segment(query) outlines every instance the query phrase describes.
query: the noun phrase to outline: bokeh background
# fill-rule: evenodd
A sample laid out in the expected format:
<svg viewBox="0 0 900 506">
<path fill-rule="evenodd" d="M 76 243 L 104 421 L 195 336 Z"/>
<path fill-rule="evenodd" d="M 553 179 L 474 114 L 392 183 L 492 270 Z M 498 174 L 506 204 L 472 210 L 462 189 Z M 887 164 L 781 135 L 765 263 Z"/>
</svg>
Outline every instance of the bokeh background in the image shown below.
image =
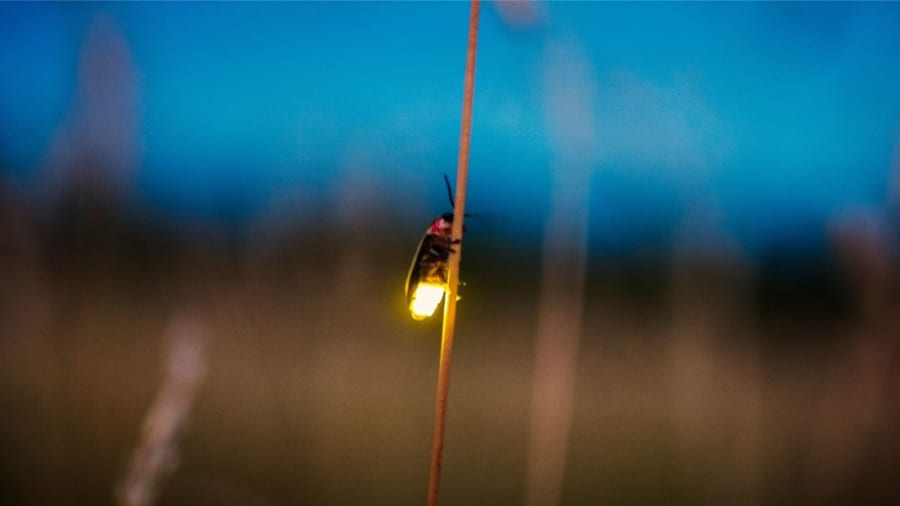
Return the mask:
<svg viewBox="0 0 900 506">
<path fill-rule="evenodd" d="M 422 504 L 427 486 L 441 321 L 410 320 L 401 293 L 410 259 L 430 219 L 449 208 L 441 174 L 455 175 L 469 10 L 466 2 L 254 3 L 0 3 L 0 503 L 42 504 Z M 900 221 L 900 3 L 693 3 L 485 2 L 481 12 L 467 210 L 481 214 L 467 222 L 441 499 L 443 504 L 886 504 L 900 502 L 900 397 L 898 237 Z"/>
</svg>

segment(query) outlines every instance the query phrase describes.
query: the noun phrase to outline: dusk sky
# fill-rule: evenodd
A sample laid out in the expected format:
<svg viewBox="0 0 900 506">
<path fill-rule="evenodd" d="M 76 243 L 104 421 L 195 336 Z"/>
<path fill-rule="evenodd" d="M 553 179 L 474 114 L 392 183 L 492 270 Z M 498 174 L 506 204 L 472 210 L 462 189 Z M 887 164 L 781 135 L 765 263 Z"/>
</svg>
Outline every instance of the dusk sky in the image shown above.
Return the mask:
<svg viewBox="0 0 900 506">
<path fill-rule="evenodd" d="M 695 207 L 714 209 L 724 226 L 750 248 L 763 243 L 791 244 L 819 234 L 831 217 L 848 210 L 885 205 L 900 132 L 900 3 L 637 3 L 543 2 L 535 4 L 533 22 L 509 22 L 491 2 L 484 5 L 479 38 L 468 209 L 514 218 L 512 226 L 540 234 L 552 182 L 569 138 L 586 140 L 576 150 L 591 166 L 591 232 L 594 240 L 611 246 L 669 232 Z M 124 42 L 136 127 L 133 141 L 137 192 L 151 205 L 202 213 L 224 206 L 243 218 L 264 215 L 273 202 L 295 202 L 298 209 L 331 199 L 338 185 L 352 184 L 359 170 L 381 180 L 392 209 L 408 207 L 425 221 L 447 208 L 440 174 L 455 174 L 469 4 L 464 2 L 254 3 L 167 3 L 63 4 L 3 3 L 0 7 L 0 170 L 25 189 L 40 185 L 54 138 L 76 109 L 80 66 L 90 32 L 100 25 Z M 561 100 L 571 104 L 576 116 L 552 113 Z"/>
</svg>

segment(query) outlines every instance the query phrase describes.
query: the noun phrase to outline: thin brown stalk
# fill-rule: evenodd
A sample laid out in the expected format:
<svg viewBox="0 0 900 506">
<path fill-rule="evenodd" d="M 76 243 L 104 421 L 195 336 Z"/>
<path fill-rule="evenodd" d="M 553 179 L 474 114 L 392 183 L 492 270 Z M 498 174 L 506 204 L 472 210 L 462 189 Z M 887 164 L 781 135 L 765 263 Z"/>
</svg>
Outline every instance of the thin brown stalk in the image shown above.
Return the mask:
<svg viewBox="0 0 900 506">
<path fill-rule="evenodd" d="M 461 128 L 456 187 L 457 191 L 454 206 L 454 216 L 452 232 L 455 253 L 450 255 L 448 285 L 444 308 L 443 327 L 436 400 L 432 453 L 427 505 L 436 506 L 438 500 L 445 429 L 446 413 L 455 325 L 458 287 L 467 183 L 472 110 L 480 1 L 472 0 L 471 5 L 463 101 Z"/>
</svg>

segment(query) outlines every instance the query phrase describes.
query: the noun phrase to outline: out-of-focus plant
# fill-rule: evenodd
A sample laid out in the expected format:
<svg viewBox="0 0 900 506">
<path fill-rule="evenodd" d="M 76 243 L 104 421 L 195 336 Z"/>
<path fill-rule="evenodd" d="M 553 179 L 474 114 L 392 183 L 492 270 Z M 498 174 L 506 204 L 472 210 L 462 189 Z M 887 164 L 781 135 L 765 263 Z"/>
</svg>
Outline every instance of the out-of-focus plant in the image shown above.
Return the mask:
<svg viewBox="0 0 900 506">
<path fill-rule="evenodd" d="M 190 317 L 180 316 L 172 320 L 166 338 L 168 346 L 166 351 L 164 378 L 156 398 L 144 420 L 140 439 L 132 455 L 128 471 L 117 491 L 118 503 L 123 506 L 147 506 L 153 504 L 160 491 L 163 481 L 178 466 L 178 450 L 179 436 L 183 431 L 200 386 L 207 372 L 207 335 L 202 324 Z"/>
</svg>

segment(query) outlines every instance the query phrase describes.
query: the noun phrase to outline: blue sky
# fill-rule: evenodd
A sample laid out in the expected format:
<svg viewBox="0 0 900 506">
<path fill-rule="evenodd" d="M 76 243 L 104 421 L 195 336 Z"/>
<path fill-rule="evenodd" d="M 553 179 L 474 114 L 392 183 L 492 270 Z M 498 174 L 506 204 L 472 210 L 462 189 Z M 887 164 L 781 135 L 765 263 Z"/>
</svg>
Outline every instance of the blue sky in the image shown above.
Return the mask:
<svg viewBox="0 0 900 506">
<path fill-rule="evenodd" d="M 554 172 L 560 170 L 560 131 L 571 131 L 548 111 L 553 86 L 564 88 L 591 126 L 583 152 L 592 173 L 592 232 L 604 245 L 633 241 L 650 234 L 665 235 L 698 203 L 718 209 L 725 227 L 750 243 L 795 240 L 843 210 L 884 204 L 900 121 L 900 3 L 549 3 L 537 3 L 541 23 L 523 28 L 508 25 L 489 2 L 482 8 L 472 144 L 469 208 L 514 216 L 524 229 L 540 231 Z M 100 15 L 112 20 L 126 43 L 134 69 L 138 154 L 136 184 L 151 203 L 201 212 L 231 202 L 240 214 L 264 214 L 272 202 L 291 198 L 325 201 L 360 174 L 371 173 L 390 182 L 392 205 L 428 216 L 445 208 L 440 174 L 455 171 L 468 13 L 468 3 L 232 3 L 0 4 L 0 168 L 25 184 L 39 182 L 55 132 L 72 117 L 84 40 Z M 576 67 L 577 84 L 552 85 L 553 73 Z"/>
</svg>

